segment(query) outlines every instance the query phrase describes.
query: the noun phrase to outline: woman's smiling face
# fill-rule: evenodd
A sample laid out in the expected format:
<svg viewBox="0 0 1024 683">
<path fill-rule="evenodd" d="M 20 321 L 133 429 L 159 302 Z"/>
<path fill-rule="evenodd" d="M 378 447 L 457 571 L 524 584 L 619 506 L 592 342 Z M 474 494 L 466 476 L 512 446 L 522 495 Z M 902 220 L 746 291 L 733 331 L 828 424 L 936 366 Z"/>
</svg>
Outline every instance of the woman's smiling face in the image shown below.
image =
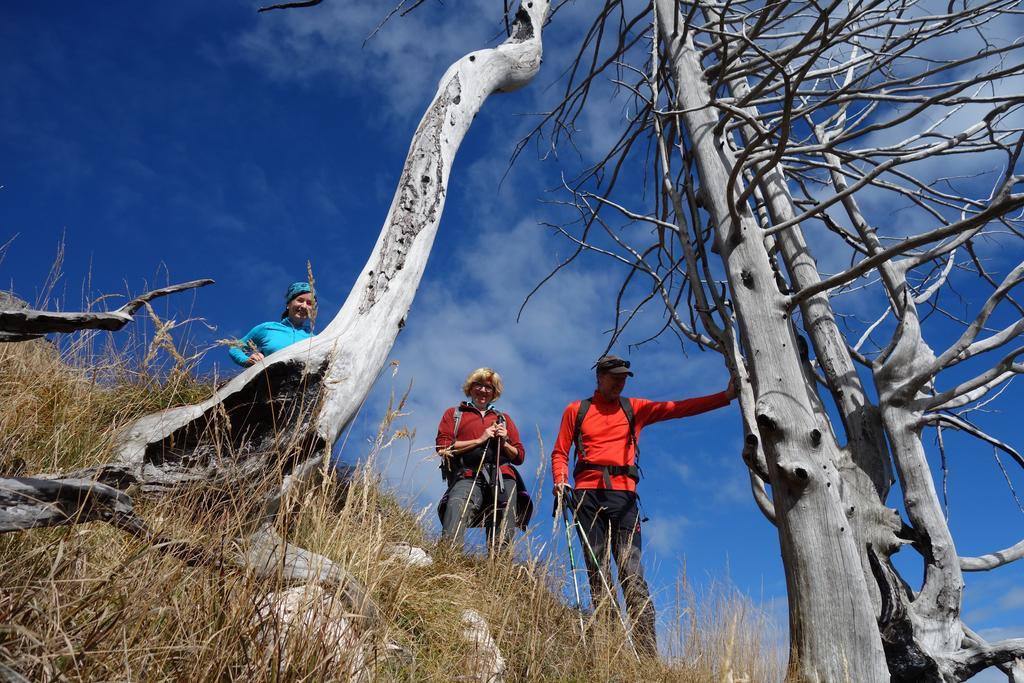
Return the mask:
<svg viewBox="0 0 1024 683">
<path fill-rule="evenodd" d="M 489 405 L 495 394 L 495 387 L 489 383 L 477 382 L 470 387 L 470 397 L 476 407 L 482 409 Z"/>
<path fill-rule="evenodd" d="M 294 297 L 287 305 L 287 313 L 288 317 L 293 324 L 300 325 L 312 319 L 315 309 L 315 299 L 312 293 L 307 292 Z"/>
</svg>

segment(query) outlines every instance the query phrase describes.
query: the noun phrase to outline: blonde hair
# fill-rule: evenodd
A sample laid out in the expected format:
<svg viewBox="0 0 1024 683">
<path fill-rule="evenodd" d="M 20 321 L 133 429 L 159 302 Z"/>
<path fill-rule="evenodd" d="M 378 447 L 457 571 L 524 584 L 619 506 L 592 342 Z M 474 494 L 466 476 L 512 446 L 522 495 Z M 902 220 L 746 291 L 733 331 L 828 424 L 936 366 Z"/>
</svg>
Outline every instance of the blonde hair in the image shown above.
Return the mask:
<svg viewBox="0 0 1024 683">
<path fill-rule="evenodd" d="M 463 384 L 462 389 L 465 395 L 469 398 L 472 385 L 478 383 L 488 383 L 492 385 L 495 391 L 493 400 L 497 400 L 501 396 L 503 389 L 503 383 L 500 374 L 493 369 L 484 367 L 476 369 L 469 374 Z"/>
</svg>

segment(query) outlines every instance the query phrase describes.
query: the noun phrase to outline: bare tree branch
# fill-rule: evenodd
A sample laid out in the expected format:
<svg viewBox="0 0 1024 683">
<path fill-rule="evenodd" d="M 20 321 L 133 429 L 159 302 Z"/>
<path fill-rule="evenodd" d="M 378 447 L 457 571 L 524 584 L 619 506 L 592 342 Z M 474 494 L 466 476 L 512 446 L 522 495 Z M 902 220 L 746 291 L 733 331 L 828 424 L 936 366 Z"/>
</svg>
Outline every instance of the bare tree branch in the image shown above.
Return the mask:
<svg viewBox="0 0 1024 683">
<path fill-rule="evenodd" d="M 1024 347 L 1019 347 L 1007 355 L 989 370 L 948 390 L 927 399 L 922 403 L 929 409 L 947 408 L 954 399 L 974 393 L 983 388 L 986 392 L 1016 374 L 1024 373 L 1024 364 L 1014 362 L 1024 351 Z M 907 386 L 917 386 L 928 379 L 927 377 L 917 377 Z"/>
<path fill-rule="evenodd" d="M 278 4 L 262 7 L 257 10 L 259 12 L 264 12 L 272 10 L 309 7 L 320 4 L 323 0 L 305 0 L 301 1 Z"/>
<path fill-rule="evenodd" d="M 931 377 L 940 370 L 983 352 L 996 348 L 1018 336 L 1024 328 L 1024 321 L 1019 321 L 979 343 L 975 343 L 975 339 L 985 326 L 998 304 L 1008 296 L 1012 288 L 1024 280 L 1024 261 L 1015 267 L 989 297 L 975 318 L 956 342 L 940 355 L 936 359 L 929 369 L 924 372 Z"/>
<path fill-rule="evenodd" d="M 1013 546 L 996 552 L 980 556 L 960 558 L 960 566 L 963 571 L 986 571 L 1009 564 L 1024 557 L 1024 539 Z"/>
<path fill-rule="evenodd" d="M 1024 638 L 999 641 L 991 644 L 980 644 L 965 648 L 951 656 L 948 661 L 948 666 L 956 677 L 954 680 L 965 681 L 984 669 L 993 666 L 1007 664 L 1020 659 L 1024 659 Z"/>
<path fill-rule="evenodd" d="M 989 435 L 965 419 L 945 413 L 930 413 L 922 416 L 921 420 L 922 424 L 943 422 L 974 436 L 992 445 L 1011 456 L 1020 466 L 1024 469 L 1024 457 L 1018 451 L 1007 444 Z"/>
<path fill-rule="evenodd" d="M 54 312 L 25 309 L 0 311 L 0 332 L 18 334 L 20 338 L 0 337 L 0 341 L 16 341 L 56 332 L 66 333 L 84 329 L 99 329 L 116 332 L 132 321 L 134 313 L 145 304 L 155 298 L 189 289 L 201 287 L 214 283 L 213 279 L 200 279 L 158 289 L 146 293 L 131 300 L 115 311 L 107 312 Z"/>
<path fill-rule="evenodd" d="M 818 292 L 830 290 L 852 281 L 897 256 L 919 246 L 938 241 L 947 237 L 978 228 L 1008 212 L 1024 206 L 1024 194 L 1011 194 L 1007 191 L 984 210 L 967 218 L 926 233 L 907 238 L 895 245 L 866 258 L 859 262 L 855 267 L 826 279 L 816 285 L 800 291 L 792 296 L 789 304 L 791 308 Z"/>
</svg>

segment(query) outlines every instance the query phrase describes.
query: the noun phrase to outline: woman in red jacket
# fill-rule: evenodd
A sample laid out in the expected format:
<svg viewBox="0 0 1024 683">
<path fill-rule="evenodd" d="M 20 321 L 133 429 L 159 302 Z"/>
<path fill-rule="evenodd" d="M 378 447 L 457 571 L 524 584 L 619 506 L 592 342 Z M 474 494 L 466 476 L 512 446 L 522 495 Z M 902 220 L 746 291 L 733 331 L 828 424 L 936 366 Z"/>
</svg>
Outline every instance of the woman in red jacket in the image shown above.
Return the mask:
<svg viewBox="0 0 1024 683">
<path fill-rule="evenodd" d="M 524 500 L 528 504 L 522 480 L 514 466 L 522 464 L 526 454 L 516 426 L 510 417 L 495 408 L 494 403 L 502 394 L 503 384 L 500 375 L 491 368 L 480 368 L 470 373 L 462 387 L 468 400 L 446 410 L 437 428 L 436 449 L 446 460 L 442 467 L 448 484 L 448 489 L 439 506 L 438 512 L 442 523 L 442 539 L 459 548 L 463 547 L 465 532 L 468 527 L 482 526 L 486 529 L 488 546 L 492 551 L 505 549 L 513 539 L 516 526 L 525 527 L 529 513 L 523 508 Z"/>
</svg>

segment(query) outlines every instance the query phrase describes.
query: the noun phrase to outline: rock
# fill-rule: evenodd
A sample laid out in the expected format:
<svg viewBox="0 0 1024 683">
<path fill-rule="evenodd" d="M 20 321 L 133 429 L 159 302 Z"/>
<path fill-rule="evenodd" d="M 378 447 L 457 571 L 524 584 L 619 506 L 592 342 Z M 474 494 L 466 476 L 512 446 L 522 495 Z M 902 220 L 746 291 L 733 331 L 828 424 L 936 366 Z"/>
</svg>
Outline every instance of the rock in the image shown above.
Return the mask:
<svg viewBox="0 0 1024 683">
<path fill-rule="evenodd" d="M 294 587 L 266 595 L 257 607 L 256 618 L 260 624 L 257 639 L 268 650 L 280 653 L 282 668 L 288 666 L 295 657 L 301 657 L 311 641 L 319 640 L 314 646 L 329 654 L 329 679 L 339 681 L 365 681 L 370 679 L 367 658 L 360 633 L 350 615 L 344 608 L 342 599 L 316 585 Z"/>
<path fill-rule="evenodd" d="M 433 562 L 432 558 L 422 549 L 406 543 L 396 543 L 386 547 L 385 551 L 393 558 L 400 561 L 409 566 L 416 567 L 424 567 L 431 566 Z"/>
<path fill-rule="evenodd" d="M 480 614 L 473 610 L 465 610 L 462 614 L 462 619 L 464 626 L 463 637 L 471 645 L 471 650 L 467 657 L 469 668 L 467 679 L 477 681 L 481 683 L 503 683 L 506 666 L 505 661 L 502 655 L 490 633 L 488 624 Z"/>
</svg>

